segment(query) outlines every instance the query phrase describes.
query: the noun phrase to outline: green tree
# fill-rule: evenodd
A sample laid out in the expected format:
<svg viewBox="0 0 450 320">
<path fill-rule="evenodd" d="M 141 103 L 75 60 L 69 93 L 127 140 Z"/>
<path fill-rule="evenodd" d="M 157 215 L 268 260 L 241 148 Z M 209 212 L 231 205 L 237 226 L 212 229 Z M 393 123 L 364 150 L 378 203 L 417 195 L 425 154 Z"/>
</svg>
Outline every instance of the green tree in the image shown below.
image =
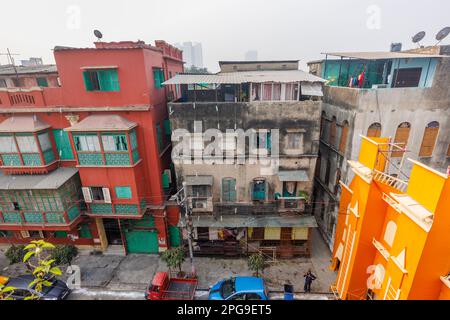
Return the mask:
<svg viewBox="0 0 450 320">
<path fill-rule="evenodd" d="M 180 273 L 182 272 L 181 267 L 183 263 L 185 260 L 185 254 L 184 249 L 180 247 L 181 248 L 175 248 L 167 250 L 162 254 L 161 258 L 166 264 L 170 271 L 173 268 L 178 268 L 178 269 Z"/>
<path fill-rule="evenodd" d="M 263 255 L 260 253 L 256 253 L 251 255 L 250 255 L 248 259 L 248 266 L 250 270 L 255 272 L 257 277 L 259 277 L 259 271 L 261 271 L 262 272 L 265 266 L 265 263 Z"/>
<path fill-rule="evenodd" d="M 0 284 L 0 300 L 12 300 L 14 299 L 10 296 L 14 293 L 15 288 L 11 286 L 6 286 L 2 284 Z"/>
<path fill-rule="evenodd" d="M 199 68 L 195 66 L 191 66 L 190 68 L 185 68 L 185 73 L 198 74 L 210 74 L 210 73 L 207 68 Z"/>
<path fill-rule="evenodd" d="M 52 286 L 52 280 L 57 276 L 63 275 L 59 267 L 55 266 L 55 259 L 51 259 L 51 252 L 56 248 L 53 244 L 45 242 L 44 240 L 33 241 L 23 249 L 26 251 L 23 261 L 29 268 L 32 272 L 34 279 L 29 285 L 29 287 L 33 287 L 35 291 L 42 292 L 44 287 Z M 38 295 L 34 294 L 24 299 L 31 300 L 39 299 Z"/>
</svg>

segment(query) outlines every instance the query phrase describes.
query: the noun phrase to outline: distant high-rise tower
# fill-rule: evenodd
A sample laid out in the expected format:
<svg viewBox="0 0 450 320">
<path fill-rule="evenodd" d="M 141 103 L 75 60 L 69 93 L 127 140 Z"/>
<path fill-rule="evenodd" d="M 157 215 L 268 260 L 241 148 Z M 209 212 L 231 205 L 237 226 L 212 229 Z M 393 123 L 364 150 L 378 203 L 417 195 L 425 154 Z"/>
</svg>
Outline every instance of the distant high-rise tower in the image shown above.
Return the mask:
<svg viewBox="0 0 450 320">
<path fill-rule="evenodd" d="M 176 47 L 183 51 L 183 56 L 185 63 L 185 67 L 190 68 L 194 66 L 198 68 L 203 68 L 203 58 L 202 45 L 201 43 L 191 42 L 185 42 L 181 44 L 179 43 L 175 44 Z"/>
<path fill-rule="evenodd" d="M 257 61 L 258 59 L 258 52 L 255 50 L 250 50 L 245 53 L 245 60 L 248 61 Z"/>
</svg>

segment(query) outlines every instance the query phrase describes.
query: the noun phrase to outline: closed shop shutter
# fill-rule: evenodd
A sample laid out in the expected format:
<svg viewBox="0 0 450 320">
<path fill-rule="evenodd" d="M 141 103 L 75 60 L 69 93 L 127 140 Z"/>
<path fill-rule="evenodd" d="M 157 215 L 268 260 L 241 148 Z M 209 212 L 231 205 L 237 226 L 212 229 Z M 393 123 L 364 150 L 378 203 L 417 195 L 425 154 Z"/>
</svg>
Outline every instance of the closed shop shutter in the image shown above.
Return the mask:
<svg viewBox="0 0 450 320">
<path fill-rule="evenodd" d="M 281 228 L 277 227 L 266 227 L 264 230 L 264 240 L 280 240 L 281 236 Z"/>
<path fill-rule="evenodd" d="M 308 234 L 309 228 L 293 228 L 292 231 L 292 240 L 307 240 L 308 238 Z"/>
</svg>

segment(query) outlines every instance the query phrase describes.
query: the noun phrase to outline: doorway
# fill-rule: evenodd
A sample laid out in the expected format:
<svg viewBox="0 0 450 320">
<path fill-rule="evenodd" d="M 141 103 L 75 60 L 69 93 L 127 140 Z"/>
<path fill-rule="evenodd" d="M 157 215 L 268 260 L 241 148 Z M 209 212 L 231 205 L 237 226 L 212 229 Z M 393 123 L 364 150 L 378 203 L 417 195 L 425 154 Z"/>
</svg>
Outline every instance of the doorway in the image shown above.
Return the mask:
<svg viewBox="0 0 450 320">
<path fill-rule="evenodd" d="M 119 223 L 117 219 L 103 219 L 103 221 L 106 237 L 109 245 L 123 245 L 122 238 Z"/>
</svg>

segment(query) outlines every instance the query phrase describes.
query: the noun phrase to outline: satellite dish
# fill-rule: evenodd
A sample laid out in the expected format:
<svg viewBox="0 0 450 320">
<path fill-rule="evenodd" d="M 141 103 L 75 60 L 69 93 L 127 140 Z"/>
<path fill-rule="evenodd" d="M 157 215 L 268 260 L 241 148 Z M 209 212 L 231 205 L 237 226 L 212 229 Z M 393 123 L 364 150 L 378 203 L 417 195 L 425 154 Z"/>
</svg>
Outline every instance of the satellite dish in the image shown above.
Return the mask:
<svg viewBox="0 0 450 320">
<path fill-rule="evenodd" d="M 439 43 L 450 34 L 450 27 L 446 27 L 444 28 L 437 33 L 436 38 L 437 42 L 438 41 L 437 45 Z"/>
<path fill-rule="evenodd" d="M 94 30 L 94 34 L 97 38 L 99 42 L 103 37 L 102 33 L 98 30 Z"/>
<path fill-rule="evenodd" d="M 422 31 L 418 33 L 412 38 L 413 43 L 418 43 L 425 37 L 426 33 L 423 31 Z"/>
</svg>

